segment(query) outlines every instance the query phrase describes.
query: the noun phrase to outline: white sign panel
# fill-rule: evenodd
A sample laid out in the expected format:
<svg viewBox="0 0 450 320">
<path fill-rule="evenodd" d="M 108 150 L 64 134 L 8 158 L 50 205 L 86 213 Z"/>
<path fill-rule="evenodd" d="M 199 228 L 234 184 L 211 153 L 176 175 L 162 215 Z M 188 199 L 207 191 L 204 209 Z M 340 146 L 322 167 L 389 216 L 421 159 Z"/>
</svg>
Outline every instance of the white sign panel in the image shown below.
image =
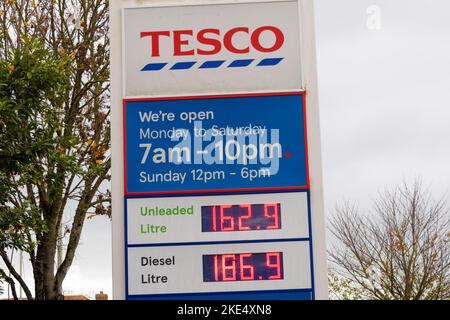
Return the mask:
<svg viewBox="0 0 450 320">
<path fill-rule="evenodd" d="M 303 193 L 288 193 L 222 196 L 164 198 L 141 199 L 127 199 L 127 218 L 128 244 L 199 242 L 240 240 L 309 238 L 309 231 L 307 194 Z"/>
<path fill-rule="evenodd" d="M 299 41 L 299 16 L 297 0 L 284 2 L 244 3 L 174 7 L 134 8 L 125 8 L 123 14 L 124 68 L 124 93 L 125 97 L 150 96 L 167 96 L 188 94 L 252 92 L 256 91 L 301 90 L 300 50 Z"/>
<path fill-rule="evenodd" d="M 284 242 L 286 243 L 268 243 L 248 244 L 244 247 L 240 245 L 209 245 L 188 247 L 184 246 L 174 247 L 141 247 L 128 249 L 129 269 L 134 271 L 128 273 L 129 295 L 137 295 L 169 293 L 197 292 L 221 292 L 296 289 L 311 289 L 309 247 L 308 242 L 296 243 Z"/>
</svg>

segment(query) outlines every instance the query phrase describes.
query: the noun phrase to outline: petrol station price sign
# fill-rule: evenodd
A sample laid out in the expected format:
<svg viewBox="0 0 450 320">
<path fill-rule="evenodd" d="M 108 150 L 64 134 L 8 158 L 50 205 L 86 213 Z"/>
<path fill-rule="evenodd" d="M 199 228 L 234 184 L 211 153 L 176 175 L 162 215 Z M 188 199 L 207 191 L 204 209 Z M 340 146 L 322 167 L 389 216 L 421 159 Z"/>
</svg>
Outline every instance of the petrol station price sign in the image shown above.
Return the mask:
<svg viewBox="0 0 450 320">
<path fill-rule="evenodd" d="M 315 103 L 311 112 L 305 84 L 311 79 L 310 48 L 305 48 L 313 24 L 303 22 L 310 0 L 238 1 L 174 1 L 170 2 L 118 0 L 112 3 L 112 37 L 113 57 L 121 56 L 112 65 L 112 85 L 122 91 L 112 90 L 112 101 L 121 101 L 122 109 L 113 111 L 113 136 L 120 139 L 113 139 L 113 161 L 120 158 L 120 166 L 113 164 L 113 181 L 120 167 L 121 183 L 113 183 L 113 224 L 117 226 L 117 217 L 122 217 L 122 254 L 114 249 L 113 260 L 117 261 L 117 254 L 123 255 L 124 271 L 115 274 L 116 296 L 128 299 L 315 299 L 317 283 L 325 282 L 323 273 L 318 277 L 316 260 L 321 257 L 315 249 L 318 228 L 313 222 L 320 218 L 320 179 L 315 161 L 311 172 L 311 149 L 314 161 L 318 159 L 318 140 L 312 135 L 314 148 L 310 148 L 311 127 L 317 134 L 318 123 L 311 113 L 318 110 Z M 118 135 L 117 119 L 122 124 Z M 119 158 L 117 144 L 123 152 Z"/>
</svg>

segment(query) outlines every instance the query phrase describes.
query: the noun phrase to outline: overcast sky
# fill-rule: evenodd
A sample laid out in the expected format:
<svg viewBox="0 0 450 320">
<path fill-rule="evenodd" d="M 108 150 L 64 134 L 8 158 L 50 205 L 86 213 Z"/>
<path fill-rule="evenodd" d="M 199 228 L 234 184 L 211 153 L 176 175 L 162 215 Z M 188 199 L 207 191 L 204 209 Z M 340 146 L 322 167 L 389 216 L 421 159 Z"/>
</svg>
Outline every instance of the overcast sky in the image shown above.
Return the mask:
<svg viewBox="0 0 450 320">
<path fill-rule="evenodd" d="M 438 196 L 450 196 L 450 0 L 315 0 L 316 6 L 317 41 L 325 200 L 326 215 L 331 215 L 336 202 L 347 200 L 357 201 L 363 209 L 369 207 L 372 200 L 383 189 L 420 176 Z M 76 293 L 91 293 L 102 290 L 111 295 L 111 236 L 109 220 L 100 217 L 86 222 L 85 229 L 76 258 L 64 286 L 66 291 Z M 370 30 L 366 25 L 368 17 L 366 10 L 371 4 L 381 7 L 381 30 Z"/>
<path fill-rule="evenodd" d="M 450 186 L 450 2 L 446 0 L 392 0 L 378 1 L 356 0 L 316 0 L 322 141 L 324 165 L 325 198 L 327 213 L 330 214 L 336 202 L 346 198 L 360 202 L 362 206 L 367 206 L 378 190 L 401 183 L 403 179 L 410 180 L 420 176 L 426 185 L 439 194 L 449 196 Z M 369 30 L 366 26 L 366 9 L 376 3 L 382 10 L 382 26 L 380 31 Z"/>
</svg>

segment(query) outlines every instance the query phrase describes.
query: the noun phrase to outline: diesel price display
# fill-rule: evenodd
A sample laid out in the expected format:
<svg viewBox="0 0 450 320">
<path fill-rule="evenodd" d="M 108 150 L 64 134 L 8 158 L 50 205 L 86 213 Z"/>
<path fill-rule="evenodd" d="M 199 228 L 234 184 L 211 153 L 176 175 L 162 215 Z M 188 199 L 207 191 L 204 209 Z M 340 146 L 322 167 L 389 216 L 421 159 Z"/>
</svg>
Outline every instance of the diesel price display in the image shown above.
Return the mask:
<svg viewBox="0 0 450 320">
<path fill-rule="evenodd" d="M 281 208 L 280 203 L 267 203 L 263 204 L 251 204 L 229 205 L 201 206 L 202 222 L 202 232 L 215 232 L 238 231 L 267 230 L 275 230 L 281 228 Z"/>
<path fill-rule="evenodd" d="M 232 281 L 276 280 L 283 279 L 283 254 L 280 252 L 270 252 L 266 253 L 250 253 L 228 254 L 204 255 L 203 258 L 203 282 L 209 282 Z"/>
</svg>

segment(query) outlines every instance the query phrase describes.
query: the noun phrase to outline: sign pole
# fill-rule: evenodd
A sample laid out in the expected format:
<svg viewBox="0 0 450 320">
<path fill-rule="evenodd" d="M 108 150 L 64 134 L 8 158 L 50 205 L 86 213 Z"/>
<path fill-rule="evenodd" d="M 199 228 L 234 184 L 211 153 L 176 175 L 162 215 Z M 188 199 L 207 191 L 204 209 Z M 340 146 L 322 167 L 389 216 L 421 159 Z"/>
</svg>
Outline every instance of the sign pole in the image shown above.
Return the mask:
<svg viewBox="0 0 450 320">
<path fill-rule="evenodd" d="M 123 132 L 121 129 L 123 121 L 121 109 L 122 93 L 122 43 L 121 20 L 121 11 L 125 1 L 109 0 L 110 14 L 110 44 L 111 50 L 110 54 L 111 58 L 110 69 L 111 85 L 111 141 L 112 163 L 111 194 L 112 192 L 112 276 L 113 300 L 125 300 L 125 287 L 124 228 L 123 224 L 124 218 L 124 210 L 123 187 L 124 181 L 122 171 L 123 173 L 123 145 L 119 142 L 123 141 Z"/>
<path fill-rule="evenodd" d="M 305 62 L 303 69 L 304 86 L 306 90 L 307 94 L 308 111 L 307 115 L 308 131 L 309 165 L 311 184 L 311 211 L 315 213 L 311 216 L 312 224 L 315 228 L 313 234 L 314 270 L 316 299 L 321 300 L 328 300 L 328 285 L 326 252 L 325 223 L 322 167 L 321 148 L 320 117 L 318 95 L 317 63 L 315 30 L 314 9 L 314 0 L 301 0 L 301 10 L 303 34 L 302 42 L 303 46 L 303 58 Z"/>
<path fill-rule="evenodd" d="M 313 0 L 247 1 L 182 1 L 110 0 L 111 53 L 112 203 L 113 299 L 149 299 L 190 294 L 206 299 L 213 295 L 220 298 L 263 299 L 275 295 L 287 299 L 328 299 L 319 119 L 313 7 Z M 215 143 L 206 143 L 215 137 Z"/>
</svg>

